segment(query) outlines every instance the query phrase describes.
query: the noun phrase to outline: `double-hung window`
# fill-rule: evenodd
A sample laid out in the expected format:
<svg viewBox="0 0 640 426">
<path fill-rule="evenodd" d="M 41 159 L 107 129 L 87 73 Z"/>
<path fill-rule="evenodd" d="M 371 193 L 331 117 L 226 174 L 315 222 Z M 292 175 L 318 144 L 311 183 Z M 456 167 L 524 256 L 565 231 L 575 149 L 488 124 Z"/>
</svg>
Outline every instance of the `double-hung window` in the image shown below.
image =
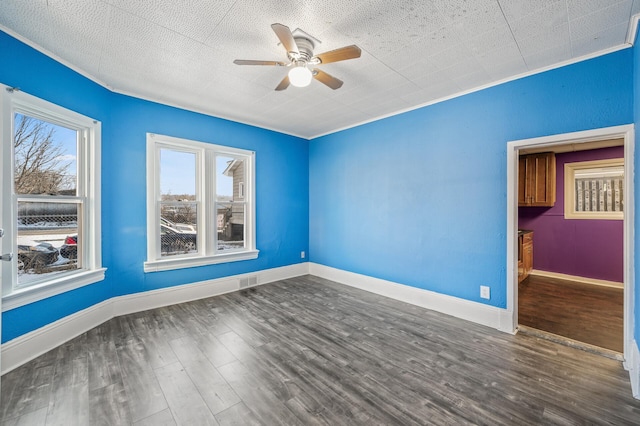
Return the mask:
<svg viewBox="0 0 640 426">
<path fill-rule="evenodd" d="M 2 135 L 2 167 L 1 180 L 2 206 L 0 218 L 5 233 L 1 242 L 4 255 L 1 266 L 3 309 L 9 309 L 104 279 L 104 270 L 101 266 L 100 243 L 100 123 L 89 118 L 13 89 L 3 88 L 0 124 Z"/>
<path fill-rule="evenodd" d="M 250 151 L 167 136 L 147 134 L 147 253 L 147 260 L 144 265 L 145 272 L 159 271 L 226 262 L 254 259 L 258 256 L 255 241 L 254 153 Z"/>
</svg>

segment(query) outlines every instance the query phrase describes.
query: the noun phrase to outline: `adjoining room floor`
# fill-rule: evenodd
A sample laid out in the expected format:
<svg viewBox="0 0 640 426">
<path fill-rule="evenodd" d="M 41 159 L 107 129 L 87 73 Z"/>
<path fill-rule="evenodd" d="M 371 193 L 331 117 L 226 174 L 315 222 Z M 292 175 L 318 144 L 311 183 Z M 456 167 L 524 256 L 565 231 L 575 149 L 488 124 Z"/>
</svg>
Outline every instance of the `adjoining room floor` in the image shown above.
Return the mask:
<svg viewBox="0 0 640 426">
<path fill-rule="evenodd" d="M 636 424 L 640 416 L 640 401 L 632 399 L 628 374 L 619 362 L 527 335 L 512 335 L 311 276 L 304 276 L 221 296 L 115 318 L 3 376 L 0 424 L 154 425 L 169 424 L 272 425 L 405 425 L 480 424 L 503 425 L 550 424 Z"/>
<path fill-rule="evenodd" d="M 519 284 L 518 293 L 518 322 L 523 325 L 617 352 L 623 352 L 623 289 L 593 285 L 571 281 L 531 275 Z"/>
</svg>

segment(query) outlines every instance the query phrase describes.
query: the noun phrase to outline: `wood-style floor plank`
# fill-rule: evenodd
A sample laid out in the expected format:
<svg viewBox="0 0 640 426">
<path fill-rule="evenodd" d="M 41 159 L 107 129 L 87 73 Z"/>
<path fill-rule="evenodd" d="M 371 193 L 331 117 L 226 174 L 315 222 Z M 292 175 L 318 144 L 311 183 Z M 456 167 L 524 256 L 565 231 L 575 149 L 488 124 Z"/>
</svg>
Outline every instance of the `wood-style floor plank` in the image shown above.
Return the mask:
<svg viewBox="0 0 640 426">
<path fill-rule="evenodd" d="M 132 421 L 137 421 L 163 410 L 168 407 L 166 400 L 155 375 L 149 363 L 149 359 L 144 346 L 140 341 L 134 340 L 129 340 L 117 350 L 117 353 L 122 371 L 122 377 Z"/>
<path fill-rule="evenodd" d="M 623 352 L 623 308 L 624 302 L 623 289 L 583 283 L 567 280 L 531 275 L 518 285 L 518 320 L 520 324 L 581 342 L 618 352 Z"/>
<path fill-rule="evenodd" d="M 196 342 L 190 337 L 185 337 L 171 341 L 171 346 L 191 380 L 198 390 L 204 401 L 212 413 L 216 414 L 227 409 L 234 405 L 238 404 L 241 400 L 203 353 L 199 349 Z"/>
<path fill-rule="evenodd" d="M 28 363 L 28 368 L 21 367 L 2 376 L 0 407 L 0 419 L 8 419 L 17 418 L 36 411 L 43 408 L 48 409 L 49 400 L 57 350 L 54 349 Z"/>
<path fill-rule="evenodd" d="M 134 423 L 134 426 L 176 426 L 176 423 L 172 414 L 169 408 L 149 416 Z"/>
<path fill-rule="evenodd" d="M 214 424 L 227 425 L 436 425 L 639 424 L 640 401 L 632 399 L 629 379 L 620 362 L 532 336 L 509 334 L 311 276 L 306 276 L 272 283 L 230 294 L 114 318 L 2 377 L 0 424 L 94 424 L 139 425 Z"/>
<path fill-rule="evenodd" d="M 264 426 L 246 406 L 244 403 L 241 402 L 233 406 L 216 415 L 216 419 L 218 420 L 220 426 Z"/>
<path fill-rule="evenodd" d="M 273 392 L 273 384 L 268 382 L 260 382 L 257 376 L 254 375 L 251 369 L 247 367 L 239 361 L 235 361 L 219 368 L 220 372 L 249 409 L 264 423 L 270 425 L 302 425 L 303 423 L 298 419 L 295 416 Z"/>
<path fill-rule="evenodd" d="M 90 421 L 90 425 L 95 426 L 126 425 L 131 424 L 131 417 L 126 393 L 122 382 L 117 382 L 89 391 Z"/>
<path fill-rule="evenodd" d="M 179 362 L 175 362 L 166 366 L 156 369 L 155 372 L 172 414 L 175 420 L 178 425 L 192 425 L 217 426 L 218 424 L 213 415 L 198 392 L 195 386 L 182 366 Z"/>
<path fill-rule="evenodd" d="M 59 348 L 55 367 L 48 410 L 45 425 L 83 425 L 88 424 L 90 415 L 89 406 L 88 373 L 88 360 L 86 354 L 80 355 L 84 352 L 82 344 L 76 341 L 71 344 L 65 344 Z"/>
<path fill-rule="evenodd" d="M 191 336 L 197 344 L 198 348 L 216 368 L 218 367 L 238 359 L 221 343 L 213 333 L 203 333 L 205 334 L 193 335 Z M 227 328 L 222 335 L 231 331 L 231 330 Z"/>
<path fill-rule="evenodd" d="M 3 425 L 6 426 L 25 426 L 44 425 L 46 420 L 47 413 L 48 407 L 45 407 L 38 410 L 27 413 L 19 417 L 13 418 L 6 421 Z"/>
</svg>

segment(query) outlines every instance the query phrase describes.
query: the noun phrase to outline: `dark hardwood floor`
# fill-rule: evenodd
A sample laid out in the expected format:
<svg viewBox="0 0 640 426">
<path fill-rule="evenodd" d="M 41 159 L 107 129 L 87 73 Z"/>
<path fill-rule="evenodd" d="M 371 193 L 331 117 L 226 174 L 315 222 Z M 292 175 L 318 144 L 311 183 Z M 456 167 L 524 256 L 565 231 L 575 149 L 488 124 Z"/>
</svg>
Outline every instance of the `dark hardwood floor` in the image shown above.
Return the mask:
<svg viewBox="0 0 640 426">
<path fill-rule="evenodd" d="M 307 276 L 264 285 L 240 292 L 115 318 L 3 376 L 0 421 L 4 425 L 209 425 L 416 425 L 639 424 L 640 401 L 632 399 L 628 375 L 619 362 L 530 336 L 512 335 L 311 276 Z"/>
<path fill-rule="evenodd" d="M 518 322 L 523 325 L 617 352 L 623 352 L 623 289 L 599 286 L 571 281 L 531 275 L 519 284 L 518 293 Z"/>
</svg>

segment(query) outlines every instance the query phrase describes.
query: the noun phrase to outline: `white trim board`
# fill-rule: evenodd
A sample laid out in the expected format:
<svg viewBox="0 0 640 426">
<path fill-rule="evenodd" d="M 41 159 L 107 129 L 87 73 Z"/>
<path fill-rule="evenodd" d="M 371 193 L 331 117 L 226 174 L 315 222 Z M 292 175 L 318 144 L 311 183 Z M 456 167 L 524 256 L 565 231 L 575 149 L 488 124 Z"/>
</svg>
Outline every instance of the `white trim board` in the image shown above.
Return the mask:
<svg viewBox="0 0 640 426">
<path fill-rule="evenodd" d="M 68 316 L 2 344 L 2 369 L 1 374 L 5 374 L 52 349 L 105 322 L 115 317 L 128 314 L 228 293 L 241 290 L 241 279 L 256 277 L 258 285 L 308 274 L 308 263 L 297 264 L 199 282 L 115 297 L 102 302 Z"/>
<path fill-rule="evenodd" d="M 567 280 L 589 284 L 594 285 L 624 289 L 624 283 L 612 281 L 591 278 L 572 275 L 554 272 L 533 269 L 529 274 L 532 275 L 543 277 Z"/>
<path fill-rule="evenodd" d="M 315 263 L 309 263 L 309 274 L 313 275 L 376 294 L 459 318 L 507 332 L 512 333 L 514 332 L 504 325 L 509 325 L 505 320 L 508 316 L 506 310 L 488 305 L 401 284 L 360 274 L 338 269 Z"/>
<path fill-rule="evenodd" d="M 625 367 L 629 370 L 629 377 L 631 380 L 631 391 L 635 399 L 640 399 L 640 351 L 638 348 L 638 343 L 634 339 L 633 343 L 633 347 L 631 350 L 632 354 L 630 364 Z"/>
<path fill-rule="evenodd" d="M 630 358 L 625 364 L 625 368 L 629 371 L 633 398 L 640 399 L 640 351 L 637 343 L 634 339 L 631 351 L 632 354 Z"/>
</svg>

